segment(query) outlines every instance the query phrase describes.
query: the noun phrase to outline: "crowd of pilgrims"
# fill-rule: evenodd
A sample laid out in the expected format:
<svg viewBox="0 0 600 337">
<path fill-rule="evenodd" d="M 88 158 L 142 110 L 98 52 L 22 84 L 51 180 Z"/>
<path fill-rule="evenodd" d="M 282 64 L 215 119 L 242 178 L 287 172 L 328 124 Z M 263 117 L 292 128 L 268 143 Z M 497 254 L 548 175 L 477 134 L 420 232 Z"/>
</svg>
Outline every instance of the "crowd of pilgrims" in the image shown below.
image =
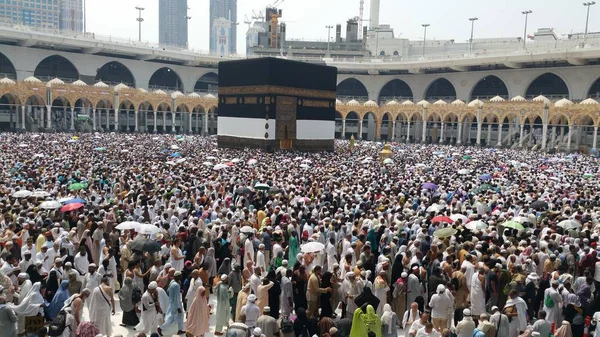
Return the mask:
<svg viewBox="0 0 600 337">
<path fill-rule="evenodd" d="M 43 317 L 46 323 L 38 336 L 112 336 L 117 323 L 142 336 L 186 334 L 190 337 L 227 334 L 231 337 L 394 337 L 400 335 L 415 337 L 457 336 L 461 337 L 576 336 L 591 332 L 600 319 L 600 260 L 597 256 L 600 210 L 599 159 L 589 156 L 464 147 L 393 144 L 391 160 L 384 164 L 378 158 L 382 143 L 337 141 L 334 153 L 263 152 L 254 150 L 217 149 L 214 138 L 162 135 L 86 134 L 75 137 L 69 134 L 1 134 L 0 193 L 1 228 L 0 279 L 0 330 L 5 337 L 22 335 L 32 317 Z M 124 221 L 154 228 L 151 234 L 138 233 L 139 229 L 117 229 Z M 113 319 L 119 305 L 121 322 Z"/>
</svg>

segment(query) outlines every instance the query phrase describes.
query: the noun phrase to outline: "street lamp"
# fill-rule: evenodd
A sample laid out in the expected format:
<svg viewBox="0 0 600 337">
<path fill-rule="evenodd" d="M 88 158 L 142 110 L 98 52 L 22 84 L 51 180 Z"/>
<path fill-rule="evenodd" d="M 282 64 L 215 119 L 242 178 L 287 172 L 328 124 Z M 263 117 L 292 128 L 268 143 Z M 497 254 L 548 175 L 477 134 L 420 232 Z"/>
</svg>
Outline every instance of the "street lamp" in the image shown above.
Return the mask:
<svg viewBox="0 0 600 337">
<path fill-rule="evenodd" d="M 145 20 L 141 17 L 142 13 L 141 15 L 142 12 L 145 8 L 137 6 L 136 5 L 135 9 L 138 10 L 139 14 L 137 19 L 136 19 L 139 23 L 139 40 L 141 43 L 141 30 L 142 22 Z"/>
<path fill-rule="evenodd" d="M 426 35 L 427 27 L 431 26 L 429 25 L 431 24 L 422 24 L 422 27 L 424 27 L 424 31 L 423 46 L 423 51 L 422 53 L 424 58 L 425 54 L 425 47 Z"/>
<path fill-rule="evenodd" d="M 469 50 L 471 53 L 472 49 L 473 39 L 474 26 L 474 22 L 478 20 L 478 18 L 477 17 L 468 18 L 470 19 L 468 20 L 471 21 L 471 28 L 470 41 Z"/>
<path fill-rule="evenodd" d="M 187 22 L 186 29 L 186 49 L 189 49 L 189 39 L 188 35 L 189 29 L 189 19 L 190 21 L 192 17 L 190 16 L 184 16 L 184 19 L 186 19 L 186 24 Z"/>
<path fill-rule="evenodd" d="M 326 27 L 328 30 L 327 48 L 327 57 L 331 56 L 330 55 L 330 32 L 333 27 L 332 25 L 327 25 Z"/>
<path fill-rule="evenodd" d="M 595 0 L 590 2 L 586 2 L 582 4 L 586 7 L 587 7 L 587 13 L 585 29 L 584 38 L 584 46 L 587 38 L 588 28 L 589 19 L 590 7 L 596 4 Z"/>
<path fill-rule="evenodd" d="M 532 13 L 532 11 L 530 10 L 525 10 L 527 11 L 522 11 L 522 15 L 523 13 L 525 16 L 525 24 L 523 40 L 523 46 L 525 49 L 525 45 L 527 36 L 527 31 L 528 15 Z"/>
</svg>

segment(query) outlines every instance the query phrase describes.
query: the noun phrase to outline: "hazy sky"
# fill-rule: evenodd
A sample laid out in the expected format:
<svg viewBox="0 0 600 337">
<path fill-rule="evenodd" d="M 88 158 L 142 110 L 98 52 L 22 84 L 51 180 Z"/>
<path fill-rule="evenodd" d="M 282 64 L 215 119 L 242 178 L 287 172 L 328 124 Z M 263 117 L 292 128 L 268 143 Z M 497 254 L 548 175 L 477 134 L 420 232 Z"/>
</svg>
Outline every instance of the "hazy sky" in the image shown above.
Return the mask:
<svg viewBox="0 0 600 337">
<path fill-rule="evenodd" d="M 524 17 L 520 11 L 529 10 L 534 11 L 529 16 L 528 33 L 532 34 L 538 28 L 552 27 L 559 34 L 584 31 L 586 10 L 581 1 L 572 0 L 412 0 L 381 0 L 380 24 L 389 24 L 394 28 L 396 36 L 400 35 L 412 39 L 421 39 L 423 32 L 421 23 L 431 23 L 427 35 L 428 39 L 454 39 L 459 42 L 468 40 L 470 32 L 470 23 L 467 18 L 475 16 L 479 18 L 475 25 L 475 37 L 514 37 L 523 35 Z M 158 0 L 87 0 L 87 30 L 98 34 L 137 39 L 138 34 L 137 13 L 134 6 L 141 6 L 146 8 L 143 13 L 142 39 L 158 43 Z M 327 31 L 325 25 L 343 24 L 342 37 L 345 33 L 345 20 L 359 14 L 359 0 L 285 0 L 279 8 L 283 10 L 283 20 L 288 22 L 287 38 L 314 40 L 313 39 L 327 40 Z M 189 34 L 190 48 L 208 50 L 209 40 L 209 0 L 188 0 L 190 21 Z M 238 52 L 245 51 L 245 36 L 248 25 L 244 23 L 244 15 L 251 17 L 252 10 L 262 10 L 275 0 L 238 0 Z M 600 31 L 600 3 L 591 8 L 589 32 Z M 370 1 L 365 0 L 364 18 L 368 20 Z"/>
</svg>

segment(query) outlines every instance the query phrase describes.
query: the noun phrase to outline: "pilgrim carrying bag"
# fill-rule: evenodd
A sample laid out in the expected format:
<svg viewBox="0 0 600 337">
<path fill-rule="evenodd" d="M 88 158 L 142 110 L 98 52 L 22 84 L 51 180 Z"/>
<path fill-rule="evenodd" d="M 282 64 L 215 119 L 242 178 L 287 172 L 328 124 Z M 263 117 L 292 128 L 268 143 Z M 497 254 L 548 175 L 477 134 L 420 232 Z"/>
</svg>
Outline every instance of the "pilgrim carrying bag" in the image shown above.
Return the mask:
<svg viewBox="0 0 600 337">
<path fill-rule="evenodd" d="M 48 336 L 62 336 L 63 332 L 67 328 L 66 323 L 67 314 L 65 310 L 61 310 L 55 318 L 54 318 L 49 326 L 48 331 Z"/>
</svg>

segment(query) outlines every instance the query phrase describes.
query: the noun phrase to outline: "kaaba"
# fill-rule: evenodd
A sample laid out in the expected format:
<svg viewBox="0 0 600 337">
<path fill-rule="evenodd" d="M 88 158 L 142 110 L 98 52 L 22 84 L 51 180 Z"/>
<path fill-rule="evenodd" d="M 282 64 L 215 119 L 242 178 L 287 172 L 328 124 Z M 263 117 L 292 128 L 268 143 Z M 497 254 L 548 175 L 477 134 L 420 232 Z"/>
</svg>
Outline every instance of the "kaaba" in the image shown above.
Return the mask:
<svg viewBox="0 0 600 337">
<path fill-rule="evenodd" d="M 334 145 L 337 68 L 327 66 L 276 58 L 251 59 L 219 62 L 219 95 L 217 139 L 218 147 L 233 148 L 259 148 L 267 150 L 334 151 Z"/>
</svg>

